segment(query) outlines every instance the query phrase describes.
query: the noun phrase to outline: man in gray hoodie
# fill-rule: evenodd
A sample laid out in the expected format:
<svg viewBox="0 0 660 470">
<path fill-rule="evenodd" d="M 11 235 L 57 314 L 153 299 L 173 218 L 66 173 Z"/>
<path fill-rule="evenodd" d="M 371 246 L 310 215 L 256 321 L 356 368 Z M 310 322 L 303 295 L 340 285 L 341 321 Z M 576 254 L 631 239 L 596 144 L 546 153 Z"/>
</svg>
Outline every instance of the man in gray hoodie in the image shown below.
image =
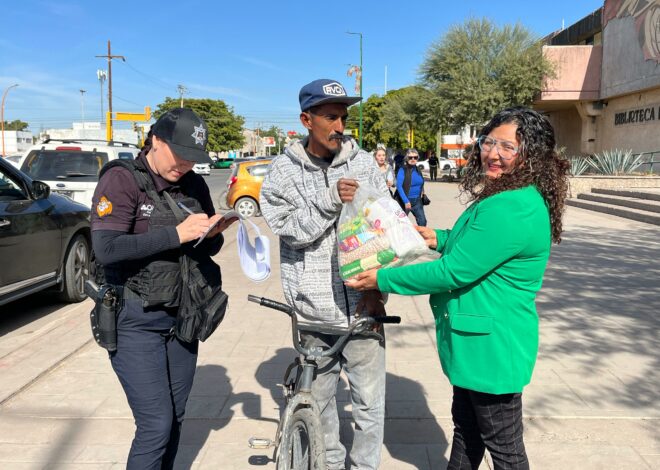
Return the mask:
<svg viewBox="0 0 660 470">
<path fill-rule="evenodd" d="M 309 136 L 288 146 L 281 155 L 274 159 L 261 187 L 260 205 L 263 216 L 274 233 L 279 236 L 282 285 L 286 301 L 296 309 L 300 323 L 347 327 L 357 315 L 384 315 L 384 300 L 378 291 L 357 292 L 345 285 L 340 277 L 337 255 L 337 226 L 343 204 L 352 201 L 359 184 L 370 184 L 389 197 L 385 181 L 372 156 L 358 147 L 356 141 L 343 135 L 349 106 L 359 101 L 361 97 L 349 97 L 341 84 L 335 80 L 320 79 L 307 84 L 300 90 L 301 122 L 309 130 Z M 379 466 L 383 436 L 385 397 L 385 344 L 372 337 L 356 336 L 350 339 L 336 357 L 318 360 L 318 373 L 313 384 L 312 393 L 320 408 L 326 448 L 326 459 L 329 470 L 345 469 L 346 451 L 339 439 L 339 422 L 335 397 L 340 373 L 343 369 L 349 381 L 355 430 L 349 463 L 351 469 L 375 469 Z M 304 346 L 332 347 L 337 336 L 310 332 L 303 334 Z"/>
</svg>

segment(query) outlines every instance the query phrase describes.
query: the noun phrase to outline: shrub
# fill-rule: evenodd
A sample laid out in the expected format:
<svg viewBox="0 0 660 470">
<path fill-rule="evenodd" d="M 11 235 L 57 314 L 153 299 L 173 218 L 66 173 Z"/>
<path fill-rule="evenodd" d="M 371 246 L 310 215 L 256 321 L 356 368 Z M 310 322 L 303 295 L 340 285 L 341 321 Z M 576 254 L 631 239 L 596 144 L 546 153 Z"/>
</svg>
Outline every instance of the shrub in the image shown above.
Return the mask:
<svg viewBox="0 0 660 470">
<path fill-rule="evenodd" d="M 598 173 L 608 175 L 616 175 L 632 173 L 640 164 L 642 155 L 633 156 L 632 150 L 624 150 L 615 149 L 611 150 L 607 150 L 595 155 L 591 158 L 586 160 L 588 165 L 592 167 Z"/>
<path fill-rule="evenodd" d="M 579 176 L 583 174 L 591 166 L 589 163 L 589 157 L 581 156 L 572 156 L 568 158 L 570 165 L 570 174 L 573 176 Z"/>
</svg>

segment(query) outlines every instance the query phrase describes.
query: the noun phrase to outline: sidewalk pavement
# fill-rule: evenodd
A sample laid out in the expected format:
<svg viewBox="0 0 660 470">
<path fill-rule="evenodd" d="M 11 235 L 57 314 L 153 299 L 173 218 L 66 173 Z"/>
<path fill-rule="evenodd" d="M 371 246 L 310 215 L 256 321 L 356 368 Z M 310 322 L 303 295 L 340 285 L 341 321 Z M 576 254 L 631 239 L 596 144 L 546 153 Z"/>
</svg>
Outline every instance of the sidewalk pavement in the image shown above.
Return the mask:
<svg viewBox="0 0 660 470">
<path fill-rule="evenodd" d="M 657 227 L 575 208 L 567 208 L 564 241 L 554 249 L 539 299 L 541 346 L 533 381 L 524 391 L 525 438 L 532 469 L 660 469 L 660 358 L 659 321 L 660 301 L 660 232 Z M 53 320 L 22 326 L 0 338 L 0 469 L 123 469 L 135 428 L 129 407 L 105 353 L 90 338 L 88 319 L 90 300 L 61 311 Z M 227 317 L 216 333 L 200 347 L 199 364 L 183 430 L 177 468 L 212 469 L 274 469 L 271 453 L 248 448 L 249 436 L 273 437 L 283 398 L 278 384 L 288 363 L 294 356 L 287 316 L 246 302 L 250 293 L 282 300 L 275 238 L 271 279 L 258 285 L 247 280 L 239 269 L 233 227 L 218 258 L 231 303 Z M 402 316 L 403 322 L 388 328 L 386 429 L 381 470 L 444 469 L 449 455 L 452 432 L 450 413 L 451 389 L 439 366 L 432 315 L 425 296 L 413 297 L 391 296 L 387 311 Z M 432 202 L 426 209 L 430 227 L 450 227 L 463 209 L 457 200 L 457 185 L 450 183 L 428 183 L 426 190 Z M 344 438 L 351 436 L 349 389 L 342 378 L 338 395 Z M 262 219 L 256 219 L 265 232 L 271 235 Z"/>
</svg>

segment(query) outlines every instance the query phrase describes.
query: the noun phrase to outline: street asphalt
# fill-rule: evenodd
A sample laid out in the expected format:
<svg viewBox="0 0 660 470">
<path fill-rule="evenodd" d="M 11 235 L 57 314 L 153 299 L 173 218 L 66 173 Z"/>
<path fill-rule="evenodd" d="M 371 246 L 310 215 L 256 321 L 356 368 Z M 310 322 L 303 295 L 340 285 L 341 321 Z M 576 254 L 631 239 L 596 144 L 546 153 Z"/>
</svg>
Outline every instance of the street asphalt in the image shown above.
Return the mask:
<svg viewBox="0 0 660 470">
<path fill-rule="evenodd" d="M 532 382 L 523 393 L 526 446 L 533 469 L 582 470 L 660 469 L 660 231 L 658 227 L 574 208 L 567 208 L 563 243 L 554 248 L 537 305 L 540 317 L 540 352 Z M 0 469 L 123 469 L 135 428 L 131 412 L 105 352 L 91 340 L 88 315 L 92 304 L 89 300 L 77 305 L 60 306 L 50 315 L 39 315 L 39 320 L 20 322 L 0 336 Z M 272 453 L 248 448 L 249 436 L 273 437 L 282 403 L 280 384 L 286 365 L 294 356 L 287 316 L 246 302 L 248 293 L 282 300 L 276 240 L 260 218 L 256 220 L 273 245 L 272 276 L 260 285 L 250 282 L 240 271 L 235 240 L 236 228 L 228 230 L 226 244 L 216 260 L 222 265 L 225 289 L 230 296 L 229 312 L 216 333 L 200 347 L 199 363 L 183 429 L 177 468 L 212 469 L 273 469 Z M 402 324 L 387 327 L 387 405 L 382 470 L 445 469 L 453 433 L 450 415 L 451 388 L 441 370 L 436 350 L 433 318 L 426 297 L 390 296 L 388 312 L 402 316 Z M 463 209 L 455 183 L 427 183 L 426 190 L 432 202 L 426 211 L 430 227 L 450 227 Z M 344 439 L 352 435 L 347 381 L 341 380 L 338 395 Z M 486 458 L 481 469 L 491 468 Z"/>
</svg>

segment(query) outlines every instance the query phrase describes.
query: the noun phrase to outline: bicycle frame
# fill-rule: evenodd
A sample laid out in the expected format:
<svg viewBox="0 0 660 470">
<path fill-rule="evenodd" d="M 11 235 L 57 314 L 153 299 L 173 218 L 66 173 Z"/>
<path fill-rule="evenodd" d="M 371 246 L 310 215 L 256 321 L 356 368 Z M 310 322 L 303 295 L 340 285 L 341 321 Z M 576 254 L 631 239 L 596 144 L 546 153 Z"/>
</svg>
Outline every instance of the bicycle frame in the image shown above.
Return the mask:
<svg viewBox="0 0 660 470">
<path fill-rule="evenodd" d="M 324 326 L 311 325 L 299 326 L 294 309 L 288 305 L 265 298 L 252 295 L 248 295 L 248 300 L 270 308 L 284 312 L 291 318 L 292 326 L 292 340 L 294 348 L 302 357 L 297 359 L 287 367 L 284 377 L 283 386 L 285 390 L 286 405 L 281 415 L 274 441 L 267 439 L 250 439 L 250 446 L 254 448 L 275 447 L 275 461 L 279 462 L 280 446 L 284 432 L 288 429 L 295 413 L 301 408 L 310 408 L 315 416 L 320 419 L 320 411 L 311 393 L 312 385 L 317 367 L 316 361 L 324 357 L 334 356 L 341 349 L 351 336 L 358 334 L 366 334 L 377 338 L 382 341 L 383 336 L 375 332 L 370 331 L 371 327 L 379 323 L 400 323 L 400 317 L 389 316 L 379 317 L 364 316 L 357 319 L 347 329 Z M 338 336 L 337 340 L 333 346 L 327 349 L 317 346 L 309 348 L 303 347 L 300 334 L 301 331 L 306 331 Z"/>
</svg>

